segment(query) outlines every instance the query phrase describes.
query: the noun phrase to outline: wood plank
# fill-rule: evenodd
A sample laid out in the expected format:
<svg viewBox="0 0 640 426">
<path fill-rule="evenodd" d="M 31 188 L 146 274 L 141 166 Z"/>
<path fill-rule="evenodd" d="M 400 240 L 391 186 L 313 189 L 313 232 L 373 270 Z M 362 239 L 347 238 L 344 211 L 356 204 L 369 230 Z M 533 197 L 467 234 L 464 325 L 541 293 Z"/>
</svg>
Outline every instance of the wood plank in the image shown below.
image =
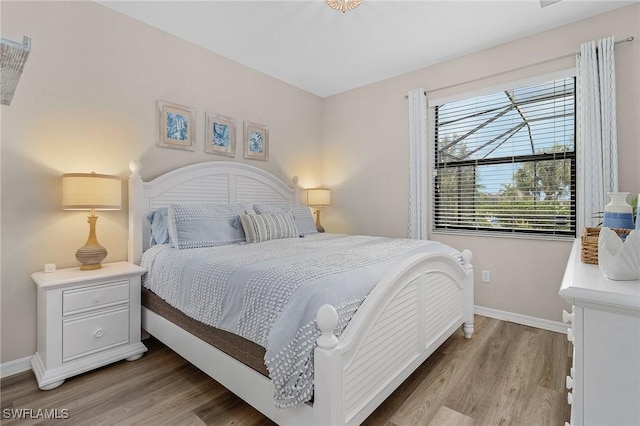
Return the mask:
<svg viewBox="0 0 640 426">
<path fill-rule="evenodd" d="M 429 424 L 431 426 L 439 426 L 443 425 L 458 426 L 471 426 L 475 424 L 475 420 L 448 408 L 449 407 L 443 406 L 438 409 L 434 418 Z"/>
<path fill-rule="evenodd" d="M 471 340 L 465 339 L 460 331 L 450 338 L 365 421 L 364 425 L 453 425 L 520 424 L 561 425 L 569 419 L 570 408 L 566 403 L 565 377 L 571 362 L 571 351 L 565 335 L 488 318 L 476 316 L 476 332 Z M 204 425 L 234 424 L 251 425 L 273 425 L 271 421 L 155 339 L 145 340 L 149 350 L 140 360 L 133 362 L 122 361 L 69 379 L 60 387 L 50 391 L 39 391 L 31 371 L 0 380 L 2 409 L 68 409 L 70 418 L 64 421 L 64 425 L 102 424 L 134 425 L 143 424 Z M 24 425 L 47 424 L 43 419 L 23 420 L 2 417 L 2 425 Z"/>
</svg>

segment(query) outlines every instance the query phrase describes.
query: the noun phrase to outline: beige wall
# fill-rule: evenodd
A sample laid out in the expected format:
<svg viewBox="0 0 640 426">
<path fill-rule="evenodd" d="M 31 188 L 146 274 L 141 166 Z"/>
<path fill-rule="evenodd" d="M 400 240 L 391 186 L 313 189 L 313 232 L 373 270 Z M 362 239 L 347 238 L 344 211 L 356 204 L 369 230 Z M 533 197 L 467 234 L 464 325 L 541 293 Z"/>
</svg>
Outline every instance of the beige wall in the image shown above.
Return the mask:
<svg viewBox="0 0 640 426">
<path fill-rule="evenodd" d="M 408 106 L 404 96 L 414 88 L 424 88 L 433 99 L 574 67 L 575 63 L 573 55 L 582 42 L 613 35 L 619 40 L 634 35 L 636 42 L 616 46 L 620 188 L 636 194 L 640 191 L 640 58 L 640 3 L 607 14 L 413 72 L 325 99 L 323 154 L 324 184 L 332 188 L 332 207 L 323 213 L 323 225 L 332 231 L 402 237 L 407 235 L 408 221 Z M 437 234 L 432 237 L 460 249 L 468 248 L 473 251 L 476 274 L 476 304 L 487 307 L 555 321 L 561 321 L 561 310 L 567 307 L 557 293 L 571 245 L 570 242 L 481 237 Z M 491 284 L 480 283 L 480 270 L 491 270 Z M 466 84 L 461 84 L 487 76 L 495 76 Z M 451 85 L 456 86 L 446 90 L 434 90 Z M 551 60 L 565 55 L 570 57 L 557 60 Z"/>
<path fill-rule="evenodd" d="M 235 161 L 245 162 L 267 170 L 286 180 L 299 174 L 302 186 L 321 185 L 322 99 L 245 67 L 91 2 L 13 2 L 1 1 L 1 37 L 21 42 L 24 35 L 32 37 L 32 50 L 11 106 L 2 108 L 1 192 L 2 196 L 1 361 L 5 362 L 31 355 L 35 352 L 36 318 L 35 286 L 29 276 L 51 261 L 60 268 L 76 266 L 75 251 L 87 238 L 86 212 L 61 212 L 61 174 L 65 172 L 91 172 L 114 174 L 127 179 L 129 160 L 140 159 L 143 165 L 142 175 L 146 180 L 181 165 L 229 158 L 203 153 L 204 111 L 226 115 L 238 119 L 238 134 Z M 156 147 L 156 101 L 160 99 L 197 108 L 197 147 L 195 153 Z M 127 215 L 125 206 L 121 212 L 99 212 L 97 239 L 110 251 L 106 261 L 126 260 Z M 267 163 L 242 159 L 242 120 L 265 124 L 270 130 L 270 159 Z"/>
<path fill-rule="evenodd" d="M 50 261 L 61 267 L 76 266 L 74 251 L 85 242 L 88 230 L 83 213 L 60 211 L 60 175 L 65 172 L 101 172 L 127 177 L 129 160 L 140 159 L 145 180 L 184 164 L 227 158 L 203 153 L 204 111 L 238 118 L 238 147 L 234 161 L 248 162 L 286 179 L 299 174 L 303 187 L 324 184 L 333 188 L 333 206 L 323 213 L 323 223 L 331 232 L 348 232 L 401 237 L 407 234 L 408 115 L 405 94 L 414 87 L 433 89 L 516 68 L 575 51 L 581 42 L 612 34 L 619 38 L 631 35 L 640 36 L 640 5 L 388 80 L 323 100 L 91 2 L 0 2 L 2 38 L 20 41 L 25 34 L 33 38 L 33 49 L 11 107 L 2 107 L 1 154 L 1 340 L 0 363 L 32 355 L 35 351 L 35 287 L 28 276 Z M 477 284 L 477 304 L 557 321 L 564 305 L 556 295 L 570 243 L 439 235 L 437 239 L 475 252 L 475 267 L 492 271 L 492 285 Z M 640 41 L 617 47 L 621 187 L 640 193 L 639 105 Z M 156 100 L 160 99 L 198 108 L 196 153 L 156 148 Z M 121 212 L 101 212 L 98 227 L 98 239 L 110 252 L 107 262 L 126 259 L 127 220 L 126 204 Z M 271 160 L 265 163 L 242 160 L 241 120 L 263 123 L 270 128 Z M 573 65 L 572 58 L 452 89 L 459 92 Z"/>
</svg>

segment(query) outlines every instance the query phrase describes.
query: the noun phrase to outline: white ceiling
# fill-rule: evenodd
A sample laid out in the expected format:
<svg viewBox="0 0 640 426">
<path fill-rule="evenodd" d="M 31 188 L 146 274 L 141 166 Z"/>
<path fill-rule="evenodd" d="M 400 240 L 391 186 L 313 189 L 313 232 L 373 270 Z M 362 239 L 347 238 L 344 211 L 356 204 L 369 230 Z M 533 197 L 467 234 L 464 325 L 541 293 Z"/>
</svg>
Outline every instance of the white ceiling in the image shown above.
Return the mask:
<svg viewBox="0 0 640 426">
<path fill-rule="evenodd" d="M 539 0 L 467 1 L 431 1 L 363 0 L 361 7 L 343 14 L 329 8 L 322 0 L 274 1 L 264 0 L 252 1 L 237 0 L 233 1 L 98 1 L 103 5 L 201 46 L 237 62 L 315 94 L 325 97 L 520 38 L 628 5 L 638 1 L 588 0 L 566 0 L 541 8 Z"/>
</svg>

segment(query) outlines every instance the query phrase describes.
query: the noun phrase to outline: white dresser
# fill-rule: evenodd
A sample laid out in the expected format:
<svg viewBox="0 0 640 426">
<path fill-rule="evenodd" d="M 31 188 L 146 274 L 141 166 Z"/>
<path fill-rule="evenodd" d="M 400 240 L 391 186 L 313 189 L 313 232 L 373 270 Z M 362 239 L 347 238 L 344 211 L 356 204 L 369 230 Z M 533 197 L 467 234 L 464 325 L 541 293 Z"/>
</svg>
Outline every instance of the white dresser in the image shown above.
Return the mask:
<svg viewBox="0 0 640 426">
<path fill-rule="evenodd" d="M 38 272 L 31 275 L 37 286 L 37 352 L 31 362 L 40 389 L 49 390 L 61 385 L 67 378 L 122 359 L 133 361 L 141 357 L 147 349 L 140 341 L 140 320 L 141 316 L 140 299 L 140 277 L 145 271 L 142 267 L 125 262 L 104 264 L 101 269 L 86 271 L 77 268 L 63 269 L 50 273 Z"/>
<path fill-rule="evenodd" d="M 572 324 L 568 330 L 568 339 L 574 343 L 573 366 L 567 379 L 568 401 L 572 406 L 570 425 L 619 426 L 640 426 L 640 281 L 615 281 L 604 278 L 597 265 L 582 263 L 580 259 L 580 239 L 573 246 L 559 293 L 566 300 L 573 306 L 573 313 L 563 312 L 563 320 Z"/>
</svg>

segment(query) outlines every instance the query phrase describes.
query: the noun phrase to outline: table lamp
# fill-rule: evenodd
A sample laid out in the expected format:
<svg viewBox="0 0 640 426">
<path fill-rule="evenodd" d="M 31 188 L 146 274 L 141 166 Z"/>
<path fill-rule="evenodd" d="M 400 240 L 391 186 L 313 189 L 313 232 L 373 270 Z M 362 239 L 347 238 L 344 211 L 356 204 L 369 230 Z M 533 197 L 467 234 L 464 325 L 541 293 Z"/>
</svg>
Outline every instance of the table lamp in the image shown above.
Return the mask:
<svg viewBox="0 0 640 426">
<path fill-rule="evenodd" d="M 98 243 L 96 236 L 95 228 L 98 217 L 95 213 L 96 210 L 121 210 L 121 180 L 115 176 L 93 173 L 75 173 L 63 174 L 62 182 L 63 186 L 63 198 L 62 202 L 64 210 L 91 210 L 87 220 L 90 226 L 89 236 L 85 245 L 77 250 L 76 259 L 81 263 L 80 270 L 86 270 L 98 269 L 102 267 L 101 263 L 107 255 L 107 250 Z"/>
<path fill-rule="evenodd" d="M 326 207 L 330 206 L 330 190 L 326 188 L 308 188 L 307 191 L 307 205 L 314 208 L 316 216 L 316 227 L 317 231 L 321 233 L 326 231 L 325 230 L 320 223 L 320 208 Z"/>
</svg>

